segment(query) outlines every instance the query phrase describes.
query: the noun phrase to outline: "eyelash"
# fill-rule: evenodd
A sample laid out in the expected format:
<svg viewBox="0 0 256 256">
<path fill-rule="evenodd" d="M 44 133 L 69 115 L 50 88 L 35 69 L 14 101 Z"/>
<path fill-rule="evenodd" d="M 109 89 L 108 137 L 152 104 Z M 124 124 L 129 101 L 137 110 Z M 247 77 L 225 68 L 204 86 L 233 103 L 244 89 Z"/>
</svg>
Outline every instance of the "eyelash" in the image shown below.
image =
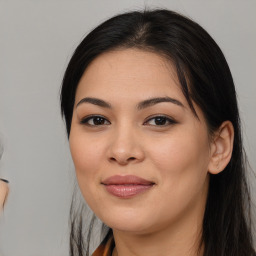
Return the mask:
<svg viewBox="0 0 256 256">
<path fill-rule="evenodd" d="M 165 126 L 163 127 L 170 125 L 176 124 L 177 122 L 173 119 L 164 115 L 156 115 L 154 116 L 149 118 L 142 124 L 144 125 L 148 123 L 149 123 L 149 121 L 155 120 L 155 122 L 156 124 L 156 119 L 160 119 L 157 121 L 161 121 L 159 122 L 164 121 L 169 123 L 167 125 L 166 123 L 161 125 L 154 124 L 156 125 L 148 124 L 151 126 L 163 126 L 161 127 Z"/>
<path fill-rule="evenodd" d="M 80 121 L 80 124 L 83 124 L 89 126 L 98 126 L 105 125 L 107 124 L 89 124 L 89 121 L 92 120 L 92 121 L 95 120 L 97 119 L 95 118 L 102 119 L 100 120 L 105 122 L 106 121 L 109 123 L 106 125 L 112 124 L 104 117 L 99 115 L 90 115 L 92 116 L 88 116 L 84 118 Z"/>
<path fill-rule="evenodd" d="M 173 119 L 164 115 L 157 115 L 152 117 L 151 117 L 146 120 L 143 124 L 143 125 L 156 126 L 160 126 L 164 127 L 170 125 L 178 123 Z M 91 115 L 93 116 L 88 116 L 81 120 L 80 123 L 81 124 L 89 126 L 97 126 L 108 125 L 112 124 L 103 116 L 97 115 Z M 163 124 L 158 124 L 160 125 L 154 124 L 156 125 L 149 124 L 150 121 L 155 120 L 155 124 L 156 123 L 156 119 L 161 122 L 166 122 Z M 91 121 L 95 122 L 97 118 L 98 120 L 99 121 L 104 123 L 94 124 L 96 123 L 92 124 L 88 123 Z M 107 124 L 105 123 L 106 121 L 107 123 Z M 165 123 L 168 122 L 168 124 Z"/>
</svg>

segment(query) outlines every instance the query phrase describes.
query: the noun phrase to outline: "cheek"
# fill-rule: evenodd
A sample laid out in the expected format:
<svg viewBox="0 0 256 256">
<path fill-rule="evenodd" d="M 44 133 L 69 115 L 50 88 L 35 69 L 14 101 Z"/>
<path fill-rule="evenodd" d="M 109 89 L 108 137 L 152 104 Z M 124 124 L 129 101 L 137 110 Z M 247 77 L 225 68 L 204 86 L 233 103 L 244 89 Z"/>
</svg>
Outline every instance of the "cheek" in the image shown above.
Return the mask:
<svg viewBox="0 0 256 256">
<path fill-rule="evenodd" d="M 97 168 L 97 163 L 99 164 L 98 160 L 100 157 L 101 148 L 96 141 L 92 140 L 89 136 L 85 136 L 81 133 L 80 132 L 72 131 L 70 134 L 69 142 L 71 154 L 76 168 L 79 171 L 87 172 L 88 171 L 92 171 L 92 169 L 86 167 L 94 166 L 93 170 L 94 169 Z"/>
<path fill-rule="evenodd" d="M 100 166 L 103 160 L 102 158 L 103 150 L 102 146 L 91 138 L 75 131 L 73 133 L 71 132 L 69 141 L 70 145 L 70 149 L 72 157 L 75 167 L 77 178 L 80 188 L 83 194 L 87 192 L 87 190 L 92 188 L 93 180 L 95 183 L 95 179 L 97 179 L 97 174 L 100 169 Z"/>
<path fill-rule="evenodd" d="M 161 200 L 165 203 L 160 207 L 154 209 L 155 216 L 161 215 L 162 221 L 179 216 L 183 212 L 190 212 L 190 209 L 200 209 L 204 203 L 208 187 L 208 182 L 207 167 L 209 159 L 209 151 L 207 136 L 191 136 L 191 134 L 183 132 L 181 136 L 170 137 L 160 141 L 158 139 L 158 147 L 151 147 L 150 157 L 154 166 L 157 171 Z M 155 197 L 152 205 L 159 204 L 159 198 Z"/>
<path fill-rule="evenodd" d="M 103 153 L 102 147 L 98 144 L 90 137 L 85 136 L 81 133 L 75 133 L 74 131 L 73 135 L 71 132 L 69 141 L 70 145 L 70 149 L 75 168 L 77 180 L 81 192 L 83 196 L 87 203 L 93 211 L 97 211 L 97 204 L 100 200 L 99 190 L 100 182 L 98 174 L 103 161 L 102 157 Z"/>
<path fill-rule="evenodd" d="M 159 140 L 153 145 L 159 145 L 156 147 L 150 147 L 150 156 L 155 167 L 159 172 L 161 182 L 168 183 L 168 189 L 173 188 L 177 190 L 182 189 L 188 187 L 192 188 L 192 186 L 196 187 L 200 183 L 204 182 L 205 177 L 207 173 L 209 159 L 209 153 L 208 138 L 205 132 L 200 133 L 194 131 L 181 131 L 173 136 Z"/>
</svg>

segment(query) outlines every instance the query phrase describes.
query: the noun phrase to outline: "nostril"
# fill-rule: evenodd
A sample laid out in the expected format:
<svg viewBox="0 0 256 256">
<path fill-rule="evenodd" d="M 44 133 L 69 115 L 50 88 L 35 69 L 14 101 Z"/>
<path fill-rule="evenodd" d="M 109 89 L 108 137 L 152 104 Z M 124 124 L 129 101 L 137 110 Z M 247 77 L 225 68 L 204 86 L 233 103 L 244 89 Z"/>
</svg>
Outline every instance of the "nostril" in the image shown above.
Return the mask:
<svg viewBox="0 0 256 256">
<path fill-rule="evenodd" d="M 110 157 L 109 160 L 115 162 L 115 161 L 119 162 L 123 162 L 128 163 L 130 161 L 136 160 L 136 157 L 131 157 L 124 159 L 112 157 Z"/>
</svg>

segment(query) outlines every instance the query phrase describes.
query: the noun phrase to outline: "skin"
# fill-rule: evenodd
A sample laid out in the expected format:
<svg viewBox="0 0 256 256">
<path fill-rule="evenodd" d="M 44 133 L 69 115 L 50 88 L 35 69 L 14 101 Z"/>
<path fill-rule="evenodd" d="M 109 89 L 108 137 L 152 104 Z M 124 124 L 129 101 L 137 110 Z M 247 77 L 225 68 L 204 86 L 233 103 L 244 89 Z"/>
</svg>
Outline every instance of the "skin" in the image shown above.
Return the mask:
<svg viewBox="0 0 256 256">
<path fill-rule="evenodd" d="M 83 75 L 77 89 L 70 135 L 70 147 L 76 171 L 79 186 L 84 197 L 90 207 L 101 220 L 113 229 L 116 246 L 113 255 L 125 256 L 136 255 L 162 256 L 196 255 L 199 241 L 209 182 L 209 173 L 217 173 L 223 170 L 231 157 L 233 136 L 232 124 L 228 121 L 222 124 L 216 136 L 209 136 L 208 129 L 202 111 L 195 105 L 196 110 L 199 120 L 193 114 L 180 88 L 175 70 L 171 62 L 156 54 L 135 49 L 123 49 L 102 54 L 92 62 Z M 156 183 L 153 187 L 147 191 L 128 199 L 119 198 L 109 194 L 101 183 L 105 179 L 114 175 L 135 175 Z M 140 109 L 136 108 L 140 102 L 157 97 L 169 97 L 181 103 L 161 102 Z M 108 103 L 111 107 L 104 107 L 87 102 L 79 103 L 85 96 L 100 99 Z M 89 119 L 87 123 L 80 122 L 90 115 L 99 115 L 103 117 L 101 125 L 95 125 L 95 119 Z M 161 126 L 156 121 L 155 116 L 166 116 Z"/>
<path fill-rule="evenodd" d="M 8 191 L 8 184 L 5 182 L 1 180 L 0 181 L 0 213 L 3 208 L 4 204 L 4 203 L 7 197 Z"/>
</svg>

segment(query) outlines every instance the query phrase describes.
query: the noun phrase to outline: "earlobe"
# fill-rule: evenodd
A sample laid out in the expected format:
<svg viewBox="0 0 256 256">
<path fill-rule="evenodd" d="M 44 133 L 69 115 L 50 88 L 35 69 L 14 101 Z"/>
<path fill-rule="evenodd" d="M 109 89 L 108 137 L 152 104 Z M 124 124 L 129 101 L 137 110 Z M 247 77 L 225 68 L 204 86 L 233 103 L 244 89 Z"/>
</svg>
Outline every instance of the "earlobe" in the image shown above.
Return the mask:
<svg viewBox="0 0 256 256">
<path fill-rule="evenodd" d="M 233 149 L 234 134 L 234 130 L 233 125 L 230 121 L 226 121 L 222 123 L 222 124 L 216 132 L 214 137 L 211 143 L 211 157 L 208 168 L 209 173 L 213 174 L 217 174 L 224 170 L 226 166 L 227 166 L 231 158 Z"/>
</svg>

